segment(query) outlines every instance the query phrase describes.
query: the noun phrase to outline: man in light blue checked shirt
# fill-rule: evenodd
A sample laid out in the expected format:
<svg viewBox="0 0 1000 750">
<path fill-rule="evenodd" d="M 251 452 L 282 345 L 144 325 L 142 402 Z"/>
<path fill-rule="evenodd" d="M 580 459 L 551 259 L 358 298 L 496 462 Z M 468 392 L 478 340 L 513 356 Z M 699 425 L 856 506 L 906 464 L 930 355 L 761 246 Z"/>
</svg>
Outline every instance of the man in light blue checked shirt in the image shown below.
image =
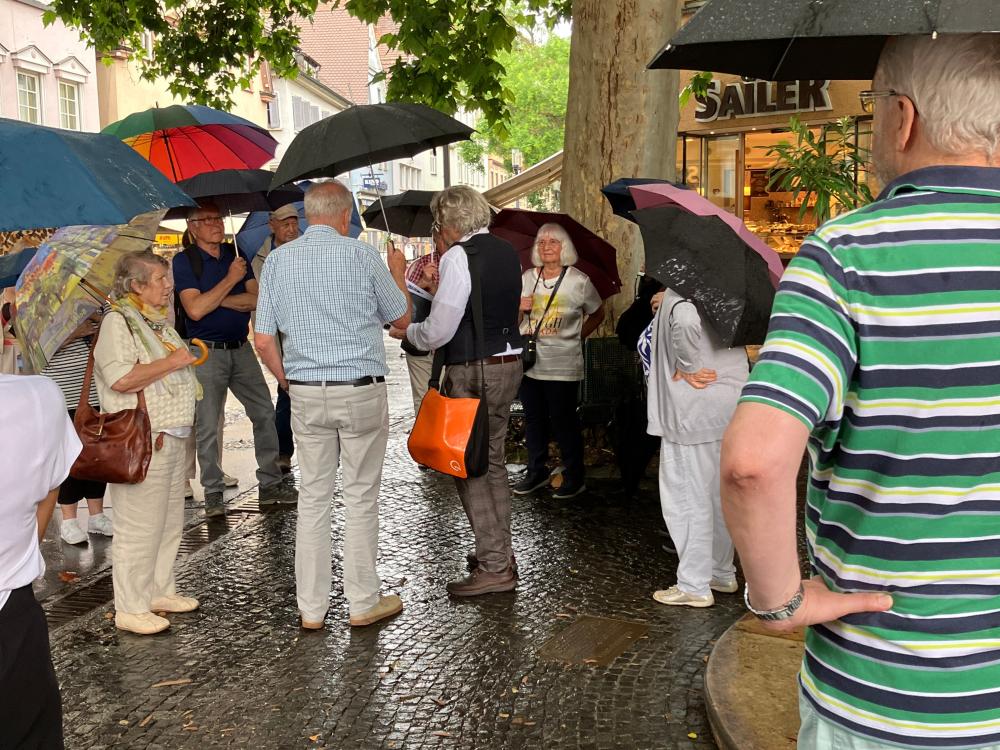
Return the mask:
<svg viewBox="0 0 1000 750">
<path fill-rule="evenodd" d="M 322 629 L 328 608 L 331 579 L 330 515 L 339 460 L 343 468 L 344 536 L 344 587 L 352 626 L 368 625 L 401 612 L 403 604 L 397 595 L 379 596 L 381 583 L 375 567 L 378 535 L 378 496 L 388 433 L 388 413 L 385 377 L 388 373 L 381 327 L 387 322 L 402 328 L 410 322 L 411 304 L 405 284 L 405 258 L 399 250 L 389 250 L 387 269 L 376 248 L 347 236 L 353 201 L 350 191 L 339 180 L 312 186 L 305 195 L 306 233 L 276 249 L 266 258 L 261 275 L 254 339 L 262 360 L 290 396 L 301 478 L 297 524 L 295 565 L 298 603 L 303 628 Z M 279 330 L 283 338 L 283 360 L 275 341 Z"/>
</svg>

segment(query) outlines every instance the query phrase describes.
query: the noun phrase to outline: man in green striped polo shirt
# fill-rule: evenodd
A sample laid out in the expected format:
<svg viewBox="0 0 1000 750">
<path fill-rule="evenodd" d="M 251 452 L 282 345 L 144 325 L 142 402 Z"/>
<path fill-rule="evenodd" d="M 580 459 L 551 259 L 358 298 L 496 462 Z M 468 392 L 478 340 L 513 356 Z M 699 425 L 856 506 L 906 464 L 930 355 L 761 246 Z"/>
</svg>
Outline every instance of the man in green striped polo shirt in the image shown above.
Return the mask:
<svg viewBox="0 0 1000 750">
<path fill-rule="evenodd" d="M 876 203 L 833 219 L 811 235 L 785 273 L 774 306 L 768 338 L 726 436 L 722 456 L 723 506 L 747 579 L 747 603 L 768 627 L 780 630 L 809 625 L 801 674 L 799 748 L 1000 748 L 1000 168 L 1000 39 L 997 35 L 894 38 L 885 49 L 871 90 L 861 98 L 873 112 L 873 164 L 884 189 Z M 811 457 L 805 517 L 812 577 L 802 582 L 797 557 L 795 479 L 804 448 Z"/>
</svg>

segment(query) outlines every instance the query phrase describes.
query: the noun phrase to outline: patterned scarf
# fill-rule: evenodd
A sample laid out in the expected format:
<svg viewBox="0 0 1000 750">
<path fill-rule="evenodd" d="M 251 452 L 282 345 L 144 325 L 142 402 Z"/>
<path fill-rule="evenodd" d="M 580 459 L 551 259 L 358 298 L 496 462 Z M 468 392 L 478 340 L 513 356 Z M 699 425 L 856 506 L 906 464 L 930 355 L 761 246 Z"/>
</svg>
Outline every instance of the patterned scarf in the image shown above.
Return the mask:
<svg viewBox="0 0 1000 750">
<path fill-rule="evenodd" d="M 133 293 L 120 299 L 112 306 L 112 310 L 123 314 L 131 332 L 142 344 L 152 361 L 163 358 L 176 348 L 186 347 L 185 343 L 167 321 L 168 309 L 164 306 L 150 306 Z M 154 382 L 151 386 L 157 394 L 176 394 L 175 388 L 195 387 L 196 397 L 199 401 L 203 394 L 201 386 L 194 374 L 191 366 L 173 372 Z"/>
</svg>

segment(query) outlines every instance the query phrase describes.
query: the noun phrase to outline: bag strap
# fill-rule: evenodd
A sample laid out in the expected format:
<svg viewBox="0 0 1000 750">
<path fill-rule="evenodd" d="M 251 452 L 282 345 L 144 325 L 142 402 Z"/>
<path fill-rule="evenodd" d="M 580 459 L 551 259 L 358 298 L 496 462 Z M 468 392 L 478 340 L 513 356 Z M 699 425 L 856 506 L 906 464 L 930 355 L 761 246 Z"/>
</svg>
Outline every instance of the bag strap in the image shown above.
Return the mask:
<svg viewBox="0 0 1000 750">
<path fill-rule="evenodd" d="M 533 337 L 537 338 L 545 317 L 550 308 L 556 294 L 568 270 L 568 266 L 563 266 L 561 273 L 549 297 L 546 305 L 532 335 Z M 538 281 L 541 279 L 542 271 L 543 270 L 539 269 L 535 287 L 537 288 Z M 530 314 L 529 316 L 529 328 L 530 326 Z"/>
<path fill-rule="evenodd" d="M 89 405 L 89 393 L 92 380 L 95 360 L 94 353 L 100 333 L 100 328 L 98 333 L 93 336 L 89 350 L 88 359 L 79 401 L 77 409 L 77 413 L 81 412 L 85 405 Z M 137 391 L 137 410 L 148 414 L 143 390 Z M 102 318 L 101 327 L 102 328 L 107 315 L 113 312 L 117 312 L 122 317 L 134 341 L 135 337 L 127 318 L 123 314 L 112 309 Z"/>
<path fill-rule="evenodd" d="M 470 248 L 462 246 L 467 256 L 471 283 L 470 304 L 472 313 L 474 334 L 477 348 L 482 354 L 480 361 L 484 389 L 486 381 L 483 360 L 485 356 L 485 331 L 483 317 L 480 259 L 478 252 L 475 248 Z M 445 347 L 441 346 L 435 352 L 428 386 L 440 391 L 440 377 L 445 361 Z"/>
</svg>

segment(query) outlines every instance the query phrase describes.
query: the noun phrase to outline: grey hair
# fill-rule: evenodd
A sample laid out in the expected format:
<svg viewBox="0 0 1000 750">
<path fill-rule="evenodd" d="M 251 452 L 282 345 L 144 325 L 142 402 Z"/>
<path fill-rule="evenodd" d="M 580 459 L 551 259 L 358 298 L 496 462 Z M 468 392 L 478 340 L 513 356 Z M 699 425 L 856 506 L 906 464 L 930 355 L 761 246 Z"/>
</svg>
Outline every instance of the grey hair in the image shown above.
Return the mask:
<svg viewBox="0 0 1000 750">
<path fill-rule="evenodd" d="M 221 212 L 216 204 L 211 201 L 204 201 L 189 209 L 186 216 L 186 220 L 190 221 L 198 212 L 211 211 L 215 211 L 221 215 Z"/>
<path fill-rule="evenodd" d="M 889 40 L 881 56 L 876 75 L 879 87 L 889 88 L 909 97 L 918 113 L 929 144 L 941 154 L 952 155 L 975 152 L 992 159 L 1000 149 L 1000 98 L 995 94 L 1000 88 L 1000 37 L 995 34 L 958 34 L 954 35 L 895 37 Z"/>
<path fill-rule="evenodd" d="M 112 297 L 117 300 L 135 291 L 132 283 L 145 284 L 149 283 L 152 272 L 157 266 L 169 268 L 168 261 L 155 253 L 151 248 L 142 251 L 123 254 L 116 263 Z"/>
<path fill-rule="evenodd" d="M 468 186 L 459 185 L 446 188 L 435 195 L 431 202 L 431 211 L 436 221 L 440 226 L 449 228 L 457 232 L 462 236 L 472 233 L 489 226 L 491 219 L 490 206 L 481 193 Z"/>
<path fill-rule="evenodd" d="M 543 266 L 538 248 L 539 239 L 546 238 L 555 239 L 561 243 L 560 264 L 564 266 L 575 266 L 579 259 L 574 243 L 566 231 L 561 225 L 549 222 L 541 226 L 536 235 L 531 252 L 531 262 L 536 267 Z"/>
<path fill-rule="evenodd" d="M 349 188 L 338 179 L 312 185 L 305 191 L 304 210 L 307 220 L 311 217 L 338 217 L 345 211 L 351 211 L 353 207 L 353 197 Z"/>
</svg>

